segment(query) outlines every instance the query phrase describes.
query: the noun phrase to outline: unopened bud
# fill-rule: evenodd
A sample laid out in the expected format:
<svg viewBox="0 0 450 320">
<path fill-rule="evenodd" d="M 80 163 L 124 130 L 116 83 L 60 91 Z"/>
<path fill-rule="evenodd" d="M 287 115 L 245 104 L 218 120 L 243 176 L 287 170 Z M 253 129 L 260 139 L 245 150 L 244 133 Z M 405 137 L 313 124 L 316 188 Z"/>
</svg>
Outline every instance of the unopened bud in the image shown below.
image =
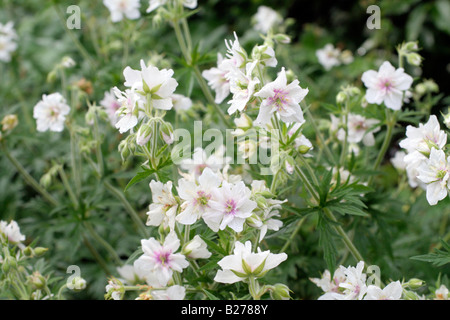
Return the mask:
<svg viewBox="0 0 450 320">
<path fill-rule="evenodd" d="M 443 123 L 448 127 L 446 128 L 450 129 L 450 106 L 447 111 L 447 114 L 443 114 L 441 113 L 443 117 Z"/>
<path fill-rule="evenodd" d="M 32 248 L 28 246 L 24 248 L 23 251 L 22 251 L 25 256 L 29 257 L 33 256 L 34 253 Z"/>
<path fill-rule="evenodd" d="M 84 290 L 86 287 L 86 282 L 84 278 L 77 276 L 79 277 L 74 277 L 67 285 L 68 288 L 77 292 Z"/>
<path fill-rule="evenodd" d="M 418 54 L 414 52 L 410 53 L 409 52 L 406 56 L 407 62 L 411 65 L 416 66 L 420 66 L 422 62 L 423 58 Z"/>
<path fill-rule="evenodd" d="M 34 250 L 35 255 L 38 257 L 42 256 L 43 255 L 49 250 L 48 248 L 40 247 L 36 247 Z"/>
<path fill-rule="evenodd" d="M 292 41 L 291 40 L 289 36 L 285 34 L 277 34 L 274 36 L 274 40 L 280 43 L 287 44 L 288 44 Z"/>
<path fill-rule="evenodd" d="M 270 291 L 270 295 L 273 300 L 288 300 L 291 298 L 290 295 L 290 291 L 288 287 L 286 285 L 278 283 L 271 287 L 269 293 Z"/>
<path fill-rule="evenodd" d="M 251 227 L 255 228 L 259 228 L 263 225 L 262 221 L 260 217 L 254 213 L 250 216 L 250 217 L 246 219 L 246 223 Z"/>
<path fill-rule="evenodd" d="M 413 290 L 415 290 L 423 286 L 425 281 L 415 278 L 408 280 L 407 286 Z"/>
<path fill-rule="evenodd" d="M 346 92 L 342 91 L 341 91 L 337 94 L 336 99 L 336 101 L 339 105 L 340 104 L 346 103 L 345 102 L 348 98 L 348 96 Z"/>
<path fill-rule="evenodd" d="M 164 140 L 166 144 L 172 144 L 174 141 L 174 135 L 173 128 L 171 124 L 167 122 L 165 122 L 161 124 L 161 129 L 160 131 L 162 139 Z"/>
<path fill-rule="evenodd" d="M 418 43 L 417 41 L 411 41 L 404 44 L 405 51 L 406 50 L 410 52 L 413 51 L 417 51 L 419 50 Z"/>
<path fill-rule="evenodd" d="M 405 289 L 404 294 L 405 300 L 419 300 L 419 298 L 417 294 L 411 291 L 406 291 Z"/>
<path fill-rule="evenodd" d="M 153 129 L 151 124 L 142 124 L 137 133 L 136 139 L 136 143 L 141 146 L 143 146 L 147 144 L 150 139 L 151 138 Z"/>
<path fill-rule="evenodd" d="M 13 114 L 9 114 L 11 115 L 6 115 L 2 120 L 1 122 L 3 131 L 10 131 L 14 129 L 18 124 L 18 119 L 17 115 Z"/>
<path fill-rule="evenodd" d="M 38 271 L 34 271 L 28 278 L 28 279 L 30 283 L 33 287 L 35 289 L 43 289 L 46 285 L 46 280 Z"/>
<path fill-rule="evenodd" d="M 305 154 L 309 152 L 312 148 L 312 147 L 305 145 L 300 145 L 297 149 L 300 154 Z"/>
</svg>

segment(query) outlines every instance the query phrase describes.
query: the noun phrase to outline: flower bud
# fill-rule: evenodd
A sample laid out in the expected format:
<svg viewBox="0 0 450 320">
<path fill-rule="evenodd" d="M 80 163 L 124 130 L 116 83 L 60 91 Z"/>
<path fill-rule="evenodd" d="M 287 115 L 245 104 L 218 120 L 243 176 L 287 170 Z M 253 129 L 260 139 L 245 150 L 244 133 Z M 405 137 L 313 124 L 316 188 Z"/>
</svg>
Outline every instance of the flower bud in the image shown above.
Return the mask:
<svg viewBox="0 0 450 320">
<path fill-rule="evenodd" d="M 28 246 L 24 248 L 23 251 L 22 251 L 25 256 L 29 257 L 33 256 L 34 253 L 32 248 Z"/>
<path fill-rule="evenodd" d="M 411 291 L 406 291 L 405 289 L 404 294 L 405 300 L 419 300 L 419 298 L 417 294 Z"/>
<path fill-rule="evenodd" d="M 287 44 L 289 44 L 291 41 L 290 37 L 288 35 L 284 34 L 277 34 L 273 37 L 274 39 L 274 40 L 280 43 Z"/>
<path fill-rule="evenodd" d="M 193 239 L 184 245 L 182 249 L 182 254 L 192 259 L 206 259 L 210 257 L 212 253 L 207 250 L 207 245 L 203 239 L 198 235 L 196 235 Z"/>
<path fill-rule="evenodd" d="M 39 181 L 42 186 L 47 189 L 51 184 L 52 180 L 51 174 L 47 173 L 45 174 L 41 177 L 40 181 Z"/>
<path fill-rule="evenodd" d="M 52 70 L 52 71 L 48 73 L 46 81 L 49 83 L 51 83 L 55 81 L 57 76 L 57 74 L 56 70 Z"/>
<path fill-rule="evenodd" d="M 13 114 L 9 114 L 11 115 L 6 115 L 2 120 L 1 122 L 3 131 L 10 131 L 14 129 L 18 124 L 18 119 L 17 115 Z"/>
<path fill-rule="evenodd" d="M 262 227 L 263 224 L 261 218 L 257 215 L 254 212 L 251 216 L 246 219 L 246 223 L 251 227 L 255 228 L 259 228 Z"/>
<path fill-rule="evenodd" d="M 341 104 L 345 103 L 345 102 L 348 98 L 348 96 L 346 92 L 342 91 L 341 91 L 337 94 L 336 99 L 337 104 Z"/>
<path fill-rule="evenodd" d="M 427 92 L 427 88 L 426 87 L 423 83 L 420 83 L 416 85 L 415 90 L 418 94 L 422 96 L 424 94 Z"/>
<path fill-rule="evenodd" d="M 36 257 L 39 257 L 43 255 L 50 249 L 42 247 L 41 247 L 37 247 L 34 249 L 34 253 Z"/>
<path fill-rule="evenodd" d="M 279 283 L 272 286 L 271 285 L 270 291 L 270 295 L 273 300 L 288 300 L 292 297 L 290 297 L 290 292 L 289 288 L 286 285 Z"/>
<path fill-rule="evenodd" d="M 46 285 L 46 280 L 38 271 L 34 271 L 28 278 L 28 280 L 33 287 L 35 289 L 39 289 L 37 290 L 43 289 Z"/>
<path fill-rule="evenodd" d="M 422 62 L 423 58 L 418 54 L 414 52 L 410 53 L 409 52 L 406 56 L 407 62 L 411 65 L 416 66 L 420 66 Z"/>
<path fill-rule="evenodd" d="M 240 128 L 247 129 L 252 127 L 252 120 L 249 116 L 244 113 L 241 113 L 241 115 L 239 118 L 235 118 L 234 121 L 235 124 L 237 128 Z"/>
<path fill-rule="evenodd" d="M 297 149 L 300 154 L 305 154 L 309 152 L 309 151 L 313 148 L 306 145 L 300 145 Z"/>
<path fill-rule="evenodd" d="M 147 144 L 150 139 L 152 135 L 153 127 L 151 127 L 155 124 L 144 124 L 142 125 L 141 125 L 137 133 L 136 138 L 136 143 L 141 146 L 143 146 Z"/>
<path fill-rule="evenodd" d="M 174 142 L 174 137 L 173 128 L 171 124 L 167 122 L 163 122 L 161 125 L 160 131 L 162 139 L 166 142 L 165 143 L 170 145 L 171 144 Z"/>
<path fill-rule="evenodd" d="M 70 57 L 68 56 L 64 56 L 66 57 L 63 57 L 61 64 L 62 67 L 67 68 L 71 68 L 75 66 L 76 64 L 74 60 Z"/>
<path fill-rule="evenodd" d="M 404 49 L 410 52 L 413 51 L 417 51 L 419 50 L 418 43 L 417 41 L 411 41 L 404 44 Z"/>
<path fill-rule="evenodd" d="M 414 279 L 410 279 L 406 284 L 410 289 L 415 290 L 423 286 L 424 285 L 424 281 L 416 278 L 412 278 Z"/>
<path fill-rule="evenodd" d="M 447 114 L 443 114 L 441 113 L 443 117 L 443 122 L 449 130 L 450 128 L 450 106 L 447 111 Z"/>
</svg>

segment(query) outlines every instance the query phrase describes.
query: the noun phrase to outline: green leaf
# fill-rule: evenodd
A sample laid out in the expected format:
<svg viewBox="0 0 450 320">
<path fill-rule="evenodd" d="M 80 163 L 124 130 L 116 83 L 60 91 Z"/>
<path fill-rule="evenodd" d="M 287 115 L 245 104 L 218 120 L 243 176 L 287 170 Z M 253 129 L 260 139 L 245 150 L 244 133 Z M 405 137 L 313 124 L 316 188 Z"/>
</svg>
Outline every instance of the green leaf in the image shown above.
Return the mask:
<svg viewBox="0 0 450 320">
<path fill-rule="evenodd" d="M 130 181 L 125 188 L 124 191 L 125 192 L 132 186 L 137 183 L 145 179 L 157 171 L 150 169 L 145 169 L 144 171 L 140 172 L 137 173 Z"/>
<path fill-rule="evenodd" d="M 336 267 L 337 256 L 338 256 L 337 250 L 334 244 L 335 242 L 334 235 L 335 235 L 333 231 L 330 223 L 322 216 L 324 215 L 319 215 L 318 228 L 320 233 L 319 238 L 319 246 L 322 247 L 324 253 L 324 257 L 327 267 L 331 274 L 334 274 Z"/>
<path fill-rule="evenodd" d="M 441 240 L 441 243 L 444 249 L 445 250 L 435 249 L 434 248 L 434 252 L 429 254 L 416 256 L 411 257 L 411 259 L 422 261 L 429 262 L 438 267 L 440 267 L 450 263 L 450 244 L 447 243 L 443 240 Z"/>
<path fill-rule="evenodd" d="M 203 289 L 203 291 L 207 297 L 211 300 L 219 300 L 221 299 L 217 297 L 207 290 L 205 289 Z"/>
<path fill-rule="evenodd" d="M 214 250 L 218 253 L 223 255 L 227 255 L 227 251 L 218 245 L 214 242 L 210 240 L 207 239 L 201 235 L 200 236 L 205 242 L 208 246 L 209 247 Z"/>
</svg>

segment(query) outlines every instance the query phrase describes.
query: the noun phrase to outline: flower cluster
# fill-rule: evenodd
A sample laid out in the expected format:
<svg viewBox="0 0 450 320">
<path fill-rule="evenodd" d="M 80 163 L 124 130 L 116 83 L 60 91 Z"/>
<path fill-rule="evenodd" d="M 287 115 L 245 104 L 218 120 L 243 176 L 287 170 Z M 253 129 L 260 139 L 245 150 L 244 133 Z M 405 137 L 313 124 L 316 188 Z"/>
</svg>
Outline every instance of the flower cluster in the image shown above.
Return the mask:
<svg viewBox="0 0 450 320">
<path fill-rule="evenodd" d="M 403 158 L 404 166 L 406 170 L 411 187 L 415 187 L 420 186 L 426 190 L 426 198 L 430 205 L 435 205 L 439 201 L 444 199 L 448 194 L 450 187 L 450 157 L 446 156 L 446 151 L 445 146 L 447 142 L 447 134 L 440 127 L 439 121 L 435 115 L 431 115 L 427 123 L 424 124 L 420 123 L 418 128 L 410 125 L 406 127 L 406 138 L 400 141 L 400 145 L 406 152 Z"/>
</svg>

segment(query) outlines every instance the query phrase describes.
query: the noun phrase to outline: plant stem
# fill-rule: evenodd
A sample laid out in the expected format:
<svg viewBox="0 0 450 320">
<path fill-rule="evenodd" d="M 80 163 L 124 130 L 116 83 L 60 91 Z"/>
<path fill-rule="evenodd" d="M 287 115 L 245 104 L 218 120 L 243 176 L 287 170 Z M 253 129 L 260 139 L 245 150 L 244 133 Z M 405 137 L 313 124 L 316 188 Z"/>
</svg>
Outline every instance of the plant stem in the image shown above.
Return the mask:
<svg viewBox="0 0 450 320">
<path fill-rule="evenodd" d="M 58 171 L 64 186 L 70 198 L 75 209 L 76 211 L 79 207 L 79 203 L 78 200 L 73 191 L 71 187 L 66 174 L 61 164 L 60 166 L 59 164 Z"/>
<path fill-rule="evenodd" d="M 8 159 L 22 176 L 28 184 L 45 198 L 48 202 L 54 206 L 58 206 L 59 205 L 58 201 L 43 188 L 26 170 L 19 162 L 9 151 L 4 143 L 2 143 L 2 149 Z"/>
<path fill-rule="evenodd" d="M 144 224 L 139 217 L 138 213 L 137 213 L 125 197 L 121 191 L 120 191 L 116 188 L 109 182 L 105 180 L 104 179 L 103 183 L 106 188 L 123 203 L 123 204 L 138 228 L 140 233 L 142 237 L 147 238 L 148 238 L 148 234 Z"/>
<path fill-rule="evenodd" d="M 305 112 L 308 118 L 309 118 L 309 122 L 312 126 L 316 135 L 319 139 L 324 151 L 325 151 L 329 160 L 332 164 L 336 164 L 335 158 L 334 157 L 331 151 L 325 141 L 322 134 L 319 129 L 310 110 L 306 106 L 304 102 L 302 100 L 301 105 L 302 109 L 306 110 Z"/>
<path fill-rule="evenodd" d="M 395 112 L 392 116 L 388 108 L 385 109 L 386 119 L 387 131 L 382 145 L 374 164 L 373 171 L 376 171 L 379 167 L 382 161 L 383 160 L 391 141 L 393 133 L 393 129 L 395 125 L 396 121 L 396 116 Z M 369 178 L 368 185 L 370 186 L 372 183 L 374 179 L 374 175 L 373 175 Z"/>
<path fill-rule="evenodd" d="M 280 251 L 281 252 L 286 252 L 287 249 L 293 240 L 300 230 L 302 225 L 304 222 L 306 218 L 305 216 L 298 221 L 294 230 L 287 241 L 285 243 Z"/>
<path fill-rule="evenodd" d="M 99 235 L 95 230 L 89 222 L 84 221 L 83 224 L 86 229 L 92 237 L 104 247 L 109 253 L 115 261 L 117 265 L 122 266 L 123 264 L 119 256 L 112 246 Z"/>
<path fill-rule="evenodd" d="M 85 235 L 83 235 L 83 242 L 87 248 L 91 253 L 94 258 L 100 266 L 104 271 L 107 276 L 111 276 L 111 274 L 107 265 L 105 261 L 98 252 L 92 245 Z"/>
</svg>

